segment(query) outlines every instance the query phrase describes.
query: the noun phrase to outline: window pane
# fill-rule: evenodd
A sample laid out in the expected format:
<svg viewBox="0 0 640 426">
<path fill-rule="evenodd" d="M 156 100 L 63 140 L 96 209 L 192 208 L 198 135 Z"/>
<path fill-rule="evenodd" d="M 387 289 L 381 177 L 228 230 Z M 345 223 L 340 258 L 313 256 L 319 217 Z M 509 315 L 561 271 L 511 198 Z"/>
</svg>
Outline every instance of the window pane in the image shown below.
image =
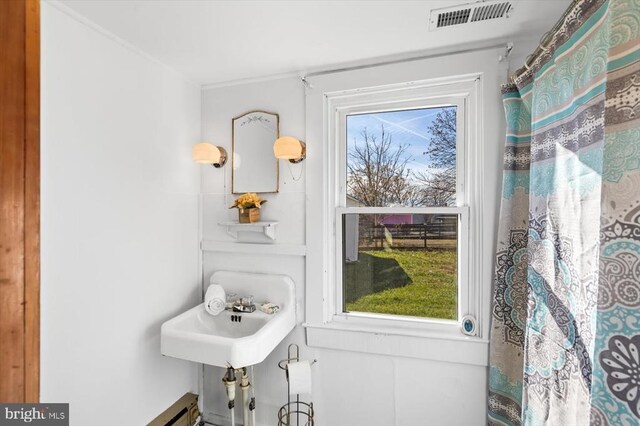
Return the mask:
<svg viewBox="0 0 640 426">
<path fill-rule="evenodd" d="M 378 207 L 401 206 L 453 206 L 456 200 L 456 106 L 349 115 L 346 120 L 347 144 L 347 163 L 346 179 L 347 195 L 346 206 L 367 206 Z"/>
<path fill-rule="evenodd" d="M 458 214 L 344 214 L 343 222 L 343 311 L 413 316 L 452 320 L 457 320 L 457 240 Z"/>
</svg>

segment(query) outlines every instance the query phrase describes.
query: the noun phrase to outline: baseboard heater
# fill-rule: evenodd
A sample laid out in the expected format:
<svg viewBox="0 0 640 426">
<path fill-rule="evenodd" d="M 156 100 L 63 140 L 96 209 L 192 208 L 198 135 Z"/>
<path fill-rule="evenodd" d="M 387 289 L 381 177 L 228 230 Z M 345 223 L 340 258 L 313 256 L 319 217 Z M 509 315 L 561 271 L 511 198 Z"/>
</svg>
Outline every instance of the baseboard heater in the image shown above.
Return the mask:
<svg viewBox="0 0 640 426">
<path fill-rule="evenodd" d="M 198 407 L 198 395 L 191 393 L 187 393 L 166 410 L 150 422 L 148 426 L 194 426 L 200 414 Z"/>
</svg>

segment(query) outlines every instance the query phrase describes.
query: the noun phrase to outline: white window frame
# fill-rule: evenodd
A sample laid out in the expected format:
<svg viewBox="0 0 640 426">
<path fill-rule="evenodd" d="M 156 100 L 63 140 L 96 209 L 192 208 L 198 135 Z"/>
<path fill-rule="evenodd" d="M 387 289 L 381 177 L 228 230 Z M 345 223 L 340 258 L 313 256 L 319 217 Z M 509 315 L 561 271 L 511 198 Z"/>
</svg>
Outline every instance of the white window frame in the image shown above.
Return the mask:
<svg viewBox="0 0 640 426">
<path fill-rule="evenodd" d="M 476 183 L 481 182 L 482 148 L 482 134 L 480 130 L 481 74 L 476 74 L 324 93 L 323 195 L 324 225 L 328 231 L 324 241 L 324 270 L 322 300 L 307 300 L 307 340 L 309 345 L 384 354 L 446 360 L 482 365 L 486 364 L 486 356 L 481 353 L 486 347 L 485 325 L 481 305 L 482 293 L 480 263 L 481 242 L 477 236 L 482 212 L 482 186 Z M 458 321 L 378 314 L 342 312 L 342 214 L 347 213 L 376 213 L 380 212 L 393 213 L 456 214 L 460 217 L 458 231 Z M 458 181 L 455 207 L 400 208 L 346 207 L 346 116 L 350 114 L 436 107 L 456 105 L 458 118 L 457 167 Z M 471 314 L 476 320 L 476 336 L 467 336 L 461 332 L 461 318 Z M 451 356 L 456 352 L 468 350 L 472 355 Z M 380 335 L 389 337 L 384 344 L 376 344 Z M 433 339 L 437 339 L 442 350 L 435 348 Z M 453 351 L 444 350 L 452 344 Z"/>
<path fill-rule="evenodd" d="M 385 95 L 371 94 L 372 98 L 380 97 L 380 104 L 372 104 L 368 98 L 362 106 L 359 97 L 344 97 L 340 105 L 328 112 L 330 122 L 336 121 L 336 142 L 338 157 L 337 169 L 332 172 L 336 174 L 336 180 L 338 204 L 335 208 L 335 280 L 336 285 L 332 287 L 335 293 L 332 310 L 333 320 L 337 322 L 342 321 L 361 322 L 365 324 L 375 322 L 381 325 L 393 326 L 414 327 L 424 330 L 452 330 L 459 326 L 457 321 L 423 317 L 390 315 L 376 313 L 344 312 L 343 301 L 343 273 L 342 218 L 344 214 L 375 214 L 380 213 L 395 214 L 458 214 L 457 287 L 457 319 L 470 313 L 470 301 L 467 296 L 469 291 L 468 259 L 469 255 L 468 234 L 469 225 L 468 216 L 468 203 L 465 193 L 466 158 L 464 154 L 467 141 L 465 134 L 466 99 L 460 96 L 432 98 L 420 88 L 416 92 L 419 98 L 404 102 L 396 100 L 395 95 L 389 103 Z M 346 207 L 347 191 L 347 119 L 349 115 L 445 107 L 456 106 L 456 207 Z"/>
</svg>

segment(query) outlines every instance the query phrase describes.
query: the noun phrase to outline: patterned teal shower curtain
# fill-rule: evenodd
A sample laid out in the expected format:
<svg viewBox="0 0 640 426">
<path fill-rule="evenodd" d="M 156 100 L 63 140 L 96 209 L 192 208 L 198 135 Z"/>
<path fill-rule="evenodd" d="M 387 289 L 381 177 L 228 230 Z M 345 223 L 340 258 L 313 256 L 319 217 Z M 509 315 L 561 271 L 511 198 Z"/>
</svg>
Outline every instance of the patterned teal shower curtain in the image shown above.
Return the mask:
<svg viewBox="0 0 640 426">
<path fill-rule="evenodd" d="M 510 85 L 502 89 L 507 124 L 502 201 L 493 292 L 489 380 L 488 415 L 490 425 L 640 425 L 640 0 L 581 0 L 573 3 L 564 23 L 536 61 Z"/>
</svg>

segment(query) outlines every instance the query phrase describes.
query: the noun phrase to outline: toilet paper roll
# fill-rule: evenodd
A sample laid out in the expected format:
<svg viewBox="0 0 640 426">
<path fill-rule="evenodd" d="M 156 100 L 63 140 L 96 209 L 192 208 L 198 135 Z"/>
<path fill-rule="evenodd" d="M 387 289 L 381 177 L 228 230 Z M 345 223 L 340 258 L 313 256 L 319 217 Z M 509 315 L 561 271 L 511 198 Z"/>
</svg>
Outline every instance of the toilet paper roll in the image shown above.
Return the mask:
<svg viewBox="0 0 640 426">
<path fill-rule="evenodd" d="M 205 296 L 204 303 L 206 312 L 212 315 L 216 316 L 225 310 L 226 304 L 226 295 L 224 289 L 219 285 L 215 284 L 211 284 L 207 289 Z"/>
<path fill-rule="evenodd" d="M 311 395 L 311 366 L 309 361 L 301 361 L 297 362 L 292 362 L 288 364 L 289 391 L 291 395 L 302 394 L 307 395 Z"/>
</svg>

